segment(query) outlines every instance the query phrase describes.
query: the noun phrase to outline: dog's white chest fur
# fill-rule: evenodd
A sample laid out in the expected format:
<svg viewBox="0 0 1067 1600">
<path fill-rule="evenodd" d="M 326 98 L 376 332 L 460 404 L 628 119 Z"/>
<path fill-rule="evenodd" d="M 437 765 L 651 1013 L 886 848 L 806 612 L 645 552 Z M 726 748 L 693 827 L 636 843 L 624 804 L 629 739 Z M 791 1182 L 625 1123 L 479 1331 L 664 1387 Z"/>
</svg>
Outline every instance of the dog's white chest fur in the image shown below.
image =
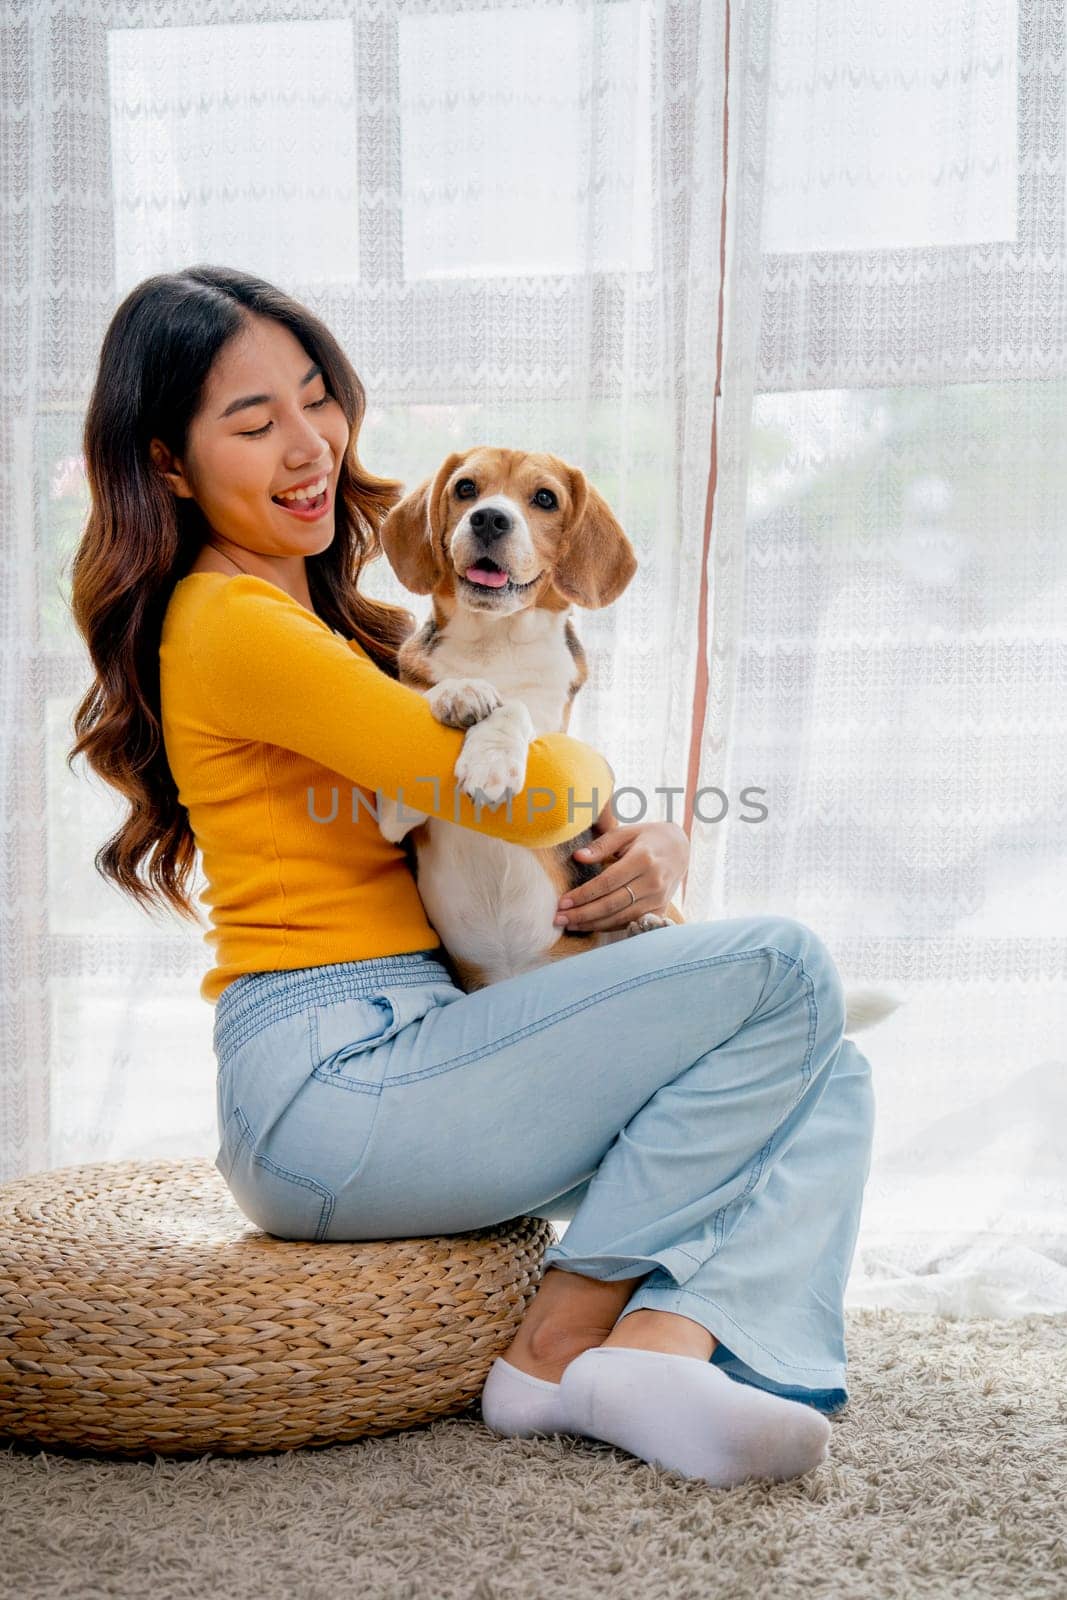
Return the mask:
<svg viewBox="0 0 1067 1600">
<path fill-rule="evenodd" d="M 558 896 L 534 850 L 477 833 L 441 819 L 428 818 L 418 842 L 418 889 L 427 915 L 450 954 L 481 969 L 487 984 L 536 968 L 561 935 L 553 923 Z M 504 701 L 522 700 L 538 734 L 561 731 L 575 664 L 565 640 L 566 613 L 524 612 L 489 630 L 465 627 L 463 616 L 451 619 L 447 636 L 438 639 L 428 657 L 435 679 L 476 678 L 490 681 Z"/>
<path fill-rule="evenodd" d="M 447 633 L 437 637 L 428 658 L 436 681 L 453 677 L 484 678 L 493 684 L 504 701 L 519 700 L 526 705 L 538 734 L 561 731 L 570 685 L 575 675 L 575 663 L 565 641 L 566 613 L 531 610 L 502 620 L 498 625 L 486 629 L 481 618 L 475 626 L 461 614 L 449 620 Z"/>
</svg>

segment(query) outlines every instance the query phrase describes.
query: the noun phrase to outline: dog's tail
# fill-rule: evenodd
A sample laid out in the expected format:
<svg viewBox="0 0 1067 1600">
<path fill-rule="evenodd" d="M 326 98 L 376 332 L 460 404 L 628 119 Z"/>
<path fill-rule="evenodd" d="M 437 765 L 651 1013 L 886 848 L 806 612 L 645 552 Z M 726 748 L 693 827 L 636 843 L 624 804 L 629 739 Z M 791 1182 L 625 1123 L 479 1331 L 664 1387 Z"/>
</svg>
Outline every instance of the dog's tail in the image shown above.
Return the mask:
<svg viewBox="0 0 1067 1600">
<path fill-rule="evenodd" d="M 845 993 L 846 1008 L 845 1029 L 846 1035 L 874 1026 L 894 1012 L 903 1002 L 903 997 L 892 990 L 873 987 L 849 987 Z"/>
</svg>

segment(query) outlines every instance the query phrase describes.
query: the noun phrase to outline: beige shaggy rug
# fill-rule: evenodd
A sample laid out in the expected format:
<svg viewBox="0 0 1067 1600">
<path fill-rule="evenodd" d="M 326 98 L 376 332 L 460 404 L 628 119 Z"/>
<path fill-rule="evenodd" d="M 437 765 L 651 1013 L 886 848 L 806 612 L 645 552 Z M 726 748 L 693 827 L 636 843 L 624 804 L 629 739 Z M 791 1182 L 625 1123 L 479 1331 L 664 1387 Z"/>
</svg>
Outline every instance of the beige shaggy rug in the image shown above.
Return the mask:
<svg viewBox="0 0 1067 1600">
<path fill-rule="evenodd" d="M 120 1462 L 0 1443 L 0 1595 L 11 1600 L 187 1600 L 306 1600 L 543 1600 L 772 1600 L 898 1600 L 912 1596 L 949 1596 L 964 1600 L 1065 1600 L 1067 1585 L 1067 1316 L 965 1322 L 861 1308 L 848 1314 L 850 1405 L 834 1419 L 830 1460 L 803 1479 L 719 1489 L 654 1468 L 613 1447 L 581 1438 L 499 1439 L 485 1429 L 476 1410 L 411 1431 L 337 1446 L 260 1456 Z"/>
</svg>

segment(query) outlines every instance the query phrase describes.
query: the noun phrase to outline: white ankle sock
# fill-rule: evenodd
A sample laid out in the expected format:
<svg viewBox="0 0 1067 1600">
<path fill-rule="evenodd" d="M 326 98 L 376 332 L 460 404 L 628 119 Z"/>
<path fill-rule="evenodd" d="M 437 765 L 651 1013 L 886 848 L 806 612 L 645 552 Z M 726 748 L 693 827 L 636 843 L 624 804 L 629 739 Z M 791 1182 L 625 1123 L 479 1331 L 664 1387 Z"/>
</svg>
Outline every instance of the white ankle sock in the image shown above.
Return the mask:
<svg viewBox="0 0 1067 1600">
<path fill-rule="evenodd" d="M 560 1385 L 526 1373 L 508 1363 L 502 1358 L 496 1358 L 486 1379 L 481 1398 L 482 1418 L 488 1428 L 495 1433 L 523 1437 L 538 1433 L 549 1434 L 568 1431 L 560 1401 Z"/>
<path fill-rule="evenodd" d="M 711 1363 L 677 1354 L 608 1346 L 585 1351 L 566 1367 L 559 1386 L 559 1401 L 568 1429 L 613 1444 L 646 1461 L 724 1487 L 754 1478 L 788 1479 L 808 1471 L 826 1458 L 832 1429 L 826 1418 L 809 1406 L 733 1380 Z"/>
</svg>

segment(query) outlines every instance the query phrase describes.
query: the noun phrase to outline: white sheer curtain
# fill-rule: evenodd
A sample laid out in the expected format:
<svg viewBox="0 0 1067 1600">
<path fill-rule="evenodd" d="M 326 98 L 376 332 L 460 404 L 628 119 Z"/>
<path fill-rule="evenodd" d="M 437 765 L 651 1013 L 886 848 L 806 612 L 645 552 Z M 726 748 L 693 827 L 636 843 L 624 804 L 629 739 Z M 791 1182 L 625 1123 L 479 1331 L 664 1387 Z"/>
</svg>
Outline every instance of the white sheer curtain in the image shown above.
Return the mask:
<svg viewBox="0 0 1067 1600">
<path fill-rule="evenodd" d="M 846 979 L 894 982 L 909 1003 L 878 1032 L 859 1036 L 873 1067 L 880 1116 L 850 1299 L 955 1314 L 1013 1315 L 1067 1306 L 1065 1056 L 1067 1052 L 1067 642 L 1064 63 L 1063 6 L 1044 1 L 897 0 L 889 7 L 848 0 L 755 0 L 744 8 L 730 75 L 728 248 L 720 464 L 714 519 L 711 684 L 700 777 L 734 796 L 747 784 L 766 785 L 767 820 L 758 827 L 696 828 L 689 891 L 699 910 L 787 909 L 823 933 Z"/>
<path fill-rule="evenodd" d="M 481 0 L 218 5 L 215 0 L 45 0 L 8 12 L 6 115 L 13 166 L 4 244 L 13 253 L 7 307 L 14 440 L 4 464 L 6 551 L 3 745 L 9 804 L 6 1066 L 0 1177 L 85 1160 L 216 1151 L 210 1010 L 195 992 L 209 955 L 196 931 L 164 911 L 152 921 L 97 876 L 92 855 L 119 822 L 122 807 L 80 764 L 64 769 L 71 713 L 88 682 L 88 662 L 66 615 L 67 569 L 86 504 L 78 439 L 101 336 L 118 299 L 144 275 L 207 260 L 268 276 L 313 306 L 341 338 L 363 380 L 369 401 L 360 454 L 371 469 L 415 485 L 452 450 L 484 442 L 551 450 L 580 466 L 616 509 L 639 555 L 640 571 L 617 605 L 576 619 L 592 668 L 570 730 L 609 751 L 617 774 L 650 797 L 648 815 L 666 815 L 653 786 L 684 781 L 697 653 L 697 571 L 708 477 L 719 266 L 725 56 L 722 29 L 679 0 L 626 0 L 488 5 Z M 401 590 L 382 561 L 367 586 L 425 616 L 429 601 Z"/>
<path fill-rule="evenodd" d="M 195 992 L 208 955 L 196 932 L 165 913 L 152 921 L 99 880 L 91 857 L 122 816 L 116 799 L 64 757 L 88 666 L 66 613 L 67 567 L 85 507 L 78 434 L 100 339 L 118 298 L 145 274 L 211 259 L 271 277 L 319 310 L 350 351 L 370 398 L 361 452 L 370 469 L 416 483 L 450 450 L 485 441 L 552 450 L 583 467 L 622 517 L 642 565 L 616 606 L 576 618 L 593 667 L 571 729 L 610 754 L 631 815 L 668 816 L 666 789 L 682 790 L 693 850 L 682 909 L 689 920 L 775 908 L 819 929 L 848 981 L 893 981 L 909 1004 L 863 1044 L 875 1069 L 879 1132 L 850 1299 L 1001 1314 L 1067 1305 L 1062 1098 L 1067 948 L 1058 906 L 1065 899 L 1067 576 L 1058 538 L 1064 522 L 1064 46 L 1061 8 L 1047 0 L 991 8 L 970 0 L 904 0 L 890 8 L 832 0 L 703 5 L 694 0 L 423 0 L 217 5 L 213 0 L 8 1 L 3 12 L 4 294 L 0 748 L 4 783 L 3 1076 L 0 1179 L 79 1161 L 215 1152 L 211 1013 Z M 380 564 L 369 588 L 426 614 Z"/>
</svg>

